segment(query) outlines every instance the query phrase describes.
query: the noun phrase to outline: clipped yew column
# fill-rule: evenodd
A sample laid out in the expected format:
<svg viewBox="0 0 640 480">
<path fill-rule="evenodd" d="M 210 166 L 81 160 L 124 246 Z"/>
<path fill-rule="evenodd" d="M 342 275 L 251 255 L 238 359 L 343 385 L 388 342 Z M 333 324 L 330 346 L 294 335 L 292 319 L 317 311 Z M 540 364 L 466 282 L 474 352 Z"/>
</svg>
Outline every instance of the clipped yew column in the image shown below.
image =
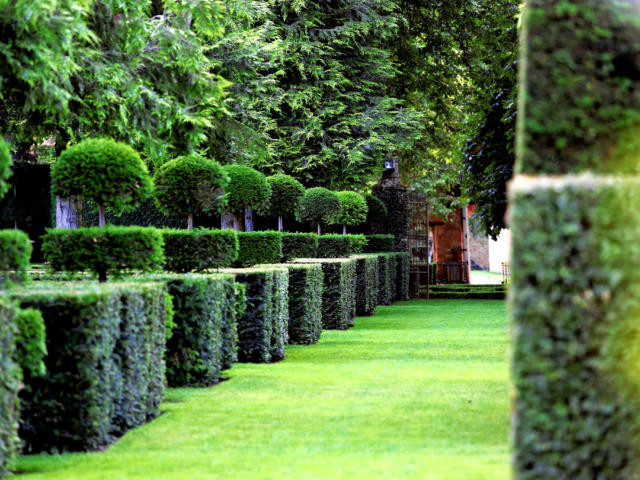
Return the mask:
<svg viewBox="0 0 640 480">
<path fill-rule="evenodd" d="M 640 22 L 639 2 L 594 0 L 529 0 L 525 11 L 522 45 L 517 174 L 510 188 L 510 220 L 512 231 L 512 284 L 510 296 L 513 338 L 513 378 L 515 394 L 513 433 L 515 479 L 610 479 L 623 480 L 640 478 L 640 181 L 637 175 L 640 158 Z"/>
</svg>

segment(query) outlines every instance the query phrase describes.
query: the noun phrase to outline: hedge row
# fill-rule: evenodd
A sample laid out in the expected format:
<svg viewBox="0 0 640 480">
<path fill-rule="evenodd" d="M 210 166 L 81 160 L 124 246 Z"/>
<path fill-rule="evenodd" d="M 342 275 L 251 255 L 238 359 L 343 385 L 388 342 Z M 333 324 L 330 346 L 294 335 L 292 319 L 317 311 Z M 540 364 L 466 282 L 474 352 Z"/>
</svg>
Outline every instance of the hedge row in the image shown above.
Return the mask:
<svg viewBox="0 0 640 480">
<path fill-rule="evenodd" d="M 506 299 L 506 287 L 503 285 L 433 285 L 429 287 L 430 298 L 435 299 Z"/>
<path fill-rule="evenodd" d="M 379 257 L 375 255 L 359 255 L 354 257 L 356 261 L 356 314 L 359 316 L 368 316 L 373 315 L 378 304 L 379 274 Z"/>
<path fill-rule="evenodd" d="M 43 371 L 24 369 L 25 388 L 20 392 L 21 416 L 20 437 L 25 441 L 25 452 L 77 450 L 93 450 L 103 447 L 126 431 L 155 417 L 164 395 L 164 358 L 167 319 L 169 315 L 167 287 L 159 283 L 147 283 L 98 285 L 54 283 L 10 291 L 10 295 L 23 307 L 40 310 L 46 326 L 46 346 L 48 353 Z"/>
<path fill-rule="evenodd" d="M 283 260 L 288 261 L 297 258 L 313 258 L 317 256 L 318 244 L 318 235 L 314 233 L 282 233 L 282 246 Z"/>
<path fill-rule="evenodd" d="M 27 234 L 19 230 L 0 230 L 0 288 L 10 283 L 25 281 L 28 277 L 28 271 L 30 267 L 30 259 L 32 251 L 32 247 L 31 242 Z"/>
<path fill-rule="evenodd" d="M 239 317 L 237 322 L 238 340 L 238 361 L 262 363 L 273 362 L 283 359 L 285 355 L 285 345 L 288 339 L 288 271 L 283 268 L 261 267 L 246 269 L 235 269 L 223 270 L 224 273 L 230 273 L 234 275 L 236 281 L 245 285 L 246 307 L 244 314 Z"/>
<path fill-rule="evenodd" d="M 238 315 L 242 313 L 244 302 L 237 300 L 243 298 L 242 287 L 234 282 L 232 276 L 219 274 L 213 275 L 153 275 L 145 279 L 165 283 L 172 300 L 174 328 L 171 335 L 167 340 L 166 367 L 166 378 L 170 387 L 189 386 L 210 386 L 220 381 L 222 370 L 230 367 L 233 362 L 237 360 L 237 342 L 236 323 Z"/>
<path fill-rule="evenodd" d="M 0 376 L 1 380 L 0 385 L 0 478 L 4 477 L 16 455 L 18 446 L 18 426 L 19 418 L 18 395 L 20 377 L 19 368 L 15 362 L 16 352 L 16 341 L 17 331 L 15 323 L 16 309 L 11 303 L 3 300 L 0 304 Z"/>
<path fill-rule="evenodd" d="M 389 234 L 375 234 L 371 235 L 366 235 L 366 244 L 362 252 L 368 253 L 393 252 L 395 248 L 394 244 L 395 240 L 393 235 Z"/>
<path fill-rule="evenodd" d="M 260 231 L 258 232 L 238 232 L 239 248 L 239 253 L 235 265 L 241 267 L 248 267 L 258 264 L 273 263 L 277 263 L 281 261 L 283 253 L 282 244 L 282 233 L 273 231 Z"/>
<path fill-rule="evenodd" d="M 344 258 L 334 259 L 320 258 L 318 259 L 296 259 L 294 263 L 307 264 L 321 264 L 324 277 L 324 282 L 322 300 L 322 325 L 324 329 L 335 329 L 344 330 L 351 327 L 356 313 L 355 295 L 356 279 L 356 258 Z"/>
<path fill-rule="evenodd" d="M 410 266 L 410 255 L 406 252 L 395 252 L 390 254 L 393 259 L 394 257 L 396 264 L 396 268 L 394 296 L 394 300 L 401 301 L 409 300 L 409 288 L 410 276 L 409 272 Z"/>
<path fill-rule="evenodd" d="M 190 230 L 172 230 L 168 229 L 161 232 L 164 240 L 165 270 L 178 273 L 193 272 L 200 272 L 210 269 L 225 267 L 230 267 L 238 257 L 239 246 L 238 237 L 235 231 L 231 230 L 202 229 Z"/>
<path fill-rule="evenodd" d="M 319 340 L 322 330 L 322 311 L 323 275 L 322 267 L 317 264 L 287 264 L 285 265 L 263 265 L 262 267 L 286 268 L 289 274 L 288 291 L 288 308 L 289 312 L 288 327 L 289 344 L 314 344 Z"/>
</svg>

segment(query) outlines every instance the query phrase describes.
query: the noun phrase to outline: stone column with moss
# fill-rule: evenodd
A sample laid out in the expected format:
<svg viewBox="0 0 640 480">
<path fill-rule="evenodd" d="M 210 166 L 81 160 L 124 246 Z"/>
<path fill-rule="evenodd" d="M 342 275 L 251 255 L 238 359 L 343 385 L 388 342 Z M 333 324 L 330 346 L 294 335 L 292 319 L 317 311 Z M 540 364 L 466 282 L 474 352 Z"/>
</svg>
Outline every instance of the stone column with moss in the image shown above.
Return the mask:
<svg viewBox="0 0 640 480">
<path fill-rule="evenodd" d="M 374 228 L 374 233 L 385 234 L 393 234 L 395 239 L 395 251 L 408 251 L 409 220 L 408 199 L 408 191 L 407 187 L 403 185 L 400 178 L 398 161 L 396 157 L 390 156 L 393 161 L 394 168 L 385 171 L 382 178 L 377 184 L 372 187 L 372 194 L 377 198 L 383 202 L 387 210 L 386 218 L 382 221 L 377 222 Z"/>
<path fill-rule="evenodd" d="M 521 69 L 517 174 L 510 187 L 512 244 L 510 309 L 514 342 L 512 367 L 515 397 L 513 430 L 515 479 L 640 479 L 640 225 L 640 134 L 640 2 L 592 0 L 529 0 L 524 13 Z"/>
</svg>

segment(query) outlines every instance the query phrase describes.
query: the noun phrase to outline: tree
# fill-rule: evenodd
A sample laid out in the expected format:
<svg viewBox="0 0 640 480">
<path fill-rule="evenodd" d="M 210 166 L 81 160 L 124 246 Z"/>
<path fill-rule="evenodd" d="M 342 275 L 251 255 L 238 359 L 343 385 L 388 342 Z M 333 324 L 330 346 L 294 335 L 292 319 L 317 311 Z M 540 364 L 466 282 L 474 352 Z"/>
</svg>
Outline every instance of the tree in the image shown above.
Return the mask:
<svg viewBox="0 0 640 480">
<path fill-rule="evenodd" d="M 367 206 L 367 214 L 366 223 L 369 233 L 376 233 L 374 230 L 374 225 L 382 221 L 386 218 L 387 214 L 387 209 L 385 204 L 381 200 L 370 193 L 365 193 L 364 196 Z"/>
<path fill-rule="evenodd" d="M 347 231 L 347 226 L 354 226 L 359 225 L 365 222 L 367 218 L 367 213 L 368 209 L 366 200 L 363 196 L 356 192 L 350 191 L 341 191 L 337 193 L 340 206 L 339 211 L 332 220 L 332 223 L 338 224 L 343 226 L 343 234 L 346 235 Z"/>
<path fill-rule="evenodd" d="M 224 172 L 219 163 L 196 154 L 192 154 L 183 157 L 179 157 L 160 166 L 154 176 L 155 189 L 154 193 L 156 204 L 165 215 L 176 214 L 188 215 L 187 227 L 189 231 L 193 229 L 193 217 L 194 213 L 216 212 L 221 213 L 226 204 L 225 190 L 229 182 L 229 178 Z"/>
<path fill-rule="evenodd" d="M 317 224 L 317 229 L 318 235 L 321 235 L 321 224 L 330 222 L 340 211 L 340 202 L 336 193 L 325 188 L 321 187 L 314 187 L 306 190 L 303 196 L 300 200 L 298 214 L 301 221 Z"/>
<path fill-rule="evenodd" d="M 223 166 L 223 169 L 229 178 L 229 183 L 227 189 L 229 210 L 235 215 L 234 220 L 234 228 L 240 231 L 240 223 L 239 218 L 245 213 L 245 227 L 247 231 L 253 231 L 252 214 L 254 211 L 260 214 L 264 214 L 268 212 L 271 193 L 271 187 L 264 174 L 248 166 L 236 164 L 232 164 Z"/>
<path fill-rule="evenodd" d="M 128 145 L 109 139 L 89 139 L 67 148 L 60 156 L 51 171 L 53 193 L 63 197 L 78 196 L 96 203 L 99 209 L 99 222 L 101 227 L 105 226 L 105 206 L 121 210 L 130 210 L 134 208 L 151 193 L 152 183 L 147 168 L 136 151 Z"/>
<path fill-rule="evenodd" d="M 271 187 L 270 212 L 278 216 L 278 230 L 283 232 L 283 224 L 282 217 L 287 214 L 295 213 L 297 211 L 299 202 L 304 194 L 305 190 L 301 183 L 291 176 L 283 174 L 277 174 L 266 178 Z"/>
<path fill-rule="evenodd" d="M 10 186 L 8 181 L 12 174 L 11 168 L 12 160 L 8 144 L 0 137 L 0 199 L 8 192 Z"/>
</svg>

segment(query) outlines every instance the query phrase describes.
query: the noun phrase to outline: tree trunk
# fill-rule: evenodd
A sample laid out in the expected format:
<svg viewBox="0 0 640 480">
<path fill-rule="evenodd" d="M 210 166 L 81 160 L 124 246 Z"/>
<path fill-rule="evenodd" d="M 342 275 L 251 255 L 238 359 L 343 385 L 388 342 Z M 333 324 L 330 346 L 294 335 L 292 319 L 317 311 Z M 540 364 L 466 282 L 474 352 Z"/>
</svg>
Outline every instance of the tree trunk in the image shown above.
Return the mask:
<svg viewBox="0 0 640 480">
<path fill-rule="evenodd" d="M 249 209 L 245 209 L 245 214 L 244 218 L 245 224 L 245 231 L 254 231 L 254 223 L 253 210 Z"/>
<path fill-rule="evenodd" d="M 347 226 L 345 225 L 343 225 L 343 235 L 346 235 L 347 233 Z"/>
<path fill-rule="evenodd" d="M 106 221 L 105 214 L 104 205 L 100 205 L 98 206 L 99 210 L 99 226 L 101 227 L 105 227 L 106 225 Z"/>
<path fill-rule="evenodd" d="M 235 214 L 233 214 L 233 226 L 234 230 L 238 231 L 242 231 L 241 217 L 239 215 Z"/>
<path fill-rule="evenodd" d="M 320 237 L 321 234 L 321 225 L 319 222 L 317 225 L 317 232 Z"/>
<path fill-rule="evenodd" d="M 84 203 L 78 196 L 72 196 L 67 198 L 56 197 L 56 228 L 78 228 L 84 226 Z"/>
<path fill-rule="evenodd" d="M 283 218 L 282 216 L 278 216 L 278 231 L 283 232 Z"/>
<path fill-rule="evenodd" d="M 188 214 L 187 229 L 189 230 L 193 230 L 193 214 L 191 213 Z"/>
<path fill-rule="evenodd" d="M 226 211 L 222 213 L 221 218 L 221 228 L 224 229 L 234 229 L 234 216 L 231 212 L 227 211 Z"/>
</svg>

